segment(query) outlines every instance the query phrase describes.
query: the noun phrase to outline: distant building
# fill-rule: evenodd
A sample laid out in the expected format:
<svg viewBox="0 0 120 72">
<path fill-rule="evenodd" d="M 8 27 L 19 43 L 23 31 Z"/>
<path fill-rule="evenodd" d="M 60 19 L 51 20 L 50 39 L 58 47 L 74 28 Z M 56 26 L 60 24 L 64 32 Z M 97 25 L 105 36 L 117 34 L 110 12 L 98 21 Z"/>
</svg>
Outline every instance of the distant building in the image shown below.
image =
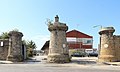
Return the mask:
<svg viewBox="0 0 120 72">
<path fill-rule="evenodd" d="M 70 30 L 72 31 L 68 31 L 66 34 L 66 37 L 69 50 L 79 50 L 92 49 L 93 45 L 93 37 L 91 36 L 76 30 Z M 42 50 L 45 52 L 43 53 L 47 55 L 49 50 L 49 41 L 46 41 L 46 42 L 41 49 Z"/>
<path fill-rule="evenodd" d="M 76 30 L 73 30 L 68 32 L 67 31 L 66 35 L 69 49 L 92 49 L 93 45 L 93 37 L 91 36 Z"/>
<path fill-rule="evenodd" d="M 46 55 L 48 55 L 49 49 L 49 39 L 48 42 L 47 40 L 41 49 L 44 53 Z"/>
</svg>

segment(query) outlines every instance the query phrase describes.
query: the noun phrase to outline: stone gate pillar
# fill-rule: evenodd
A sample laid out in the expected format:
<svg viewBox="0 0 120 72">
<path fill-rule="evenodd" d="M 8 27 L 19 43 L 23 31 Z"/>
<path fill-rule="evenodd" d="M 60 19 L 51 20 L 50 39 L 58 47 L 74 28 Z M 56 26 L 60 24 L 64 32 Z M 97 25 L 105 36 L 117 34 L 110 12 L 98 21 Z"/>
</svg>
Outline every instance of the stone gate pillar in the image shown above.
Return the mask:
<svg viewBox="0 0 120 72">
<path fill-rule="evenodd" d="M 109 62 L 116 61 L 115 54 L 115 49 L 114 44 L 115 46 L 114 41 L 114 39 L 113 34 L 115 30 L 113 27 L 105 27 L 101 29 L 99 33 L 100 35 L 100 42 L 101 40 L 100 44 L 100 48 L 99 51 L 100 49 L 98 61 L 101 62 Z"/>
<path fill-rule="evenodd" d="M 49 47 L 48 60 L 47 61 L 51 63 L 62 63 L 69 62 L 69 51 L 67 46 L 66 35 L 66 31 L 68 30 L 68 26 L 66 24 L 62 23 L 59 22 L 59 17 L 56 15 L 54 24 L 50 24 L 48 25 L 48 29 L 51 33 L 50 38 L 50 43 Z"/>
<path fill-rule="evenodd" d="M 17 62 L 18 61 L 22 61 L 23 60 L 22 51 L 22 38 L 23 34 L 20 32 L 14 31 L 10 31 L 8 35 L 9 35 L 9 46 L 7 60 L 10 61 Z"/>
</svg>

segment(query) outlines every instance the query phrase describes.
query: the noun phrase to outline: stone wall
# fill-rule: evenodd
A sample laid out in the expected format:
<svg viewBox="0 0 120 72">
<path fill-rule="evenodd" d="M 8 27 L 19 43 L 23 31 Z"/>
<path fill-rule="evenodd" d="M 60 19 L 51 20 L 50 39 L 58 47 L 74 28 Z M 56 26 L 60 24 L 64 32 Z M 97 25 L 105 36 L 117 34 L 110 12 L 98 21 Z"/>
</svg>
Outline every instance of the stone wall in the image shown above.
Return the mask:
<svg viewBox="0 0 120 72">
<path fill-rule="evenodd" d="M 101 29 L 99 33 L 100 35 L 100 50 L 99 48 L 100 52 L 99 50 L 99 56 L 98 61 L 101 62 L 109 62 L 120 61 L 120 36 L 113 35 L 113 34 L 115 30 L 113 27 L 105 27 Z"/>
<path fill-rule="evenodd" d="M 26 57 L 26 55 L 25 57 L 26 53 L 26 50 L 24 46 L 23 44 L 22 46 L 22 38 L 23 34 L 21 32 L 11 31 L 7 34 L 9 35 L 9 39 L 0 39 L 0 60 L 7 60 L 15 62 L 22 61 L 27 58 Z"/>
<path fill-rule="evenodd" d="M 7 39 L 0 39 L 0 60 L 6 60 L 8 53 L 9 44 L 9 40 Z"/>
<path fill-rule="evenodd" d="M 114 38 L 114 45 L 115 51 L 116 61 L 120 61 L 120 36 L 113 35 L 115 36 L 113 36 Z"/>
</svg>

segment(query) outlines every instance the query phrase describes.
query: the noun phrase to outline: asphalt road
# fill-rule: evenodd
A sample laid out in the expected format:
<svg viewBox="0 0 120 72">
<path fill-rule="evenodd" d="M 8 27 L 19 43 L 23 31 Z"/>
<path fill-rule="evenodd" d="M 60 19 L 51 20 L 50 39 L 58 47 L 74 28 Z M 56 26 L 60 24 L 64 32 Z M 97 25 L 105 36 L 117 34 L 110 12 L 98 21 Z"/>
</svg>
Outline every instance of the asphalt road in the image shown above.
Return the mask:
<svg viewBox="0 0 120 72">
<path fill-rule="evenodd" d="M 34 58 L 39 61 L 35 62 L 25 63 L 18 64 L 20 63 L 16 64 L 0 64 L 0 72 L 120 72 L 120 66 L 116 66 L 106 65 L 98 64 L 94 61 L 96 61 L 96 58 L 73 58 L 71 63 L 60 64 L 56 64 L 46 63 L 45 60 L 41 60 L 45 57 L 36 57 Z"/>
<path fill-rule="evenodd" d="M 116 66 L 74 66 L 64 65 L 66 66 L 59 64 L 61 65 L 55 64 L 0 64 L 0 72 L 120 72 L 120 67 Z"/>
</svg>

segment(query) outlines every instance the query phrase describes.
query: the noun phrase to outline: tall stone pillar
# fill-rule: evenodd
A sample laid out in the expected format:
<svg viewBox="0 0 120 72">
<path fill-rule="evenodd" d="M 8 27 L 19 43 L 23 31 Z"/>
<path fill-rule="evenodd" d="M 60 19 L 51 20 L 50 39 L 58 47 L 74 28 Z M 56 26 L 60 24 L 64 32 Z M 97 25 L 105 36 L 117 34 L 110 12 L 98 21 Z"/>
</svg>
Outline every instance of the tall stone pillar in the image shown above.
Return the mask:
<svg viewBox="0 0 120 72">
<path fill-rule="evenodd" d="M 109 62 L 116 61 L 115 54 L 115 49 L 114 44 L 115 46 L 114 41 L 113 32 L 116 30 L 112 27 L 105 27 L 101 29 L 99 33 L 100 35 L 100 40 L 101 38 L 100 42 L 101 40 L 100 45 L 100 50 L 99 48 L 100 51 L 98 61 L 101 62 Z"/>
<path fill-rule="evenodd" d="M 10 31 L 8 35 L 9 35 L 9 46 L 7 60 L 10 61 L 17 62 L 18 61 L 22 61 L 23 60 L 22 51 L 22 38 L 23 34 L 20 32 L 14 31 Z"/>
<path fill-rule="evenodd" d="M 69 51 L 67 46 L 66 33 L 67 29 L 68 31 L 68 26 L 66 24 L 62 23 L 59 22 L 59 17 L 56 15 L 54 24 L 49 24 L 48 26 L 48 30 L 51 32 L 50 39 L 49 51 L 48 56 L 48 62 L 53 63 L 62 63 L 69 62 Z"/>
</svg>

